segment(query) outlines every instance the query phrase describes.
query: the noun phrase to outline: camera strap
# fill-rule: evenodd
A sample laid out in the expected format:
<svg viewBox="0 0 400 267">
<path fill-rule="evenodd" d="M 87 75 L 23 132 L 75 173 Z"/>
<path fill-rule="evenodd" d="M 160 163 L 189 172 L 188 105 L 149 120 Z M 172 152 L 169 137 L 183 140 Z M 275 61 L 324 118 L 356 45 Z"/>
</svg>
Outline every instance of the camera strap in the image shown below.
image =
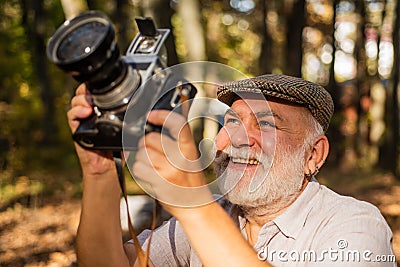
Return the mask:
<svg viewBox="0 0 400 267">
<path fill-rule="evenodd" d="M 122 191 L 126 207 L 128 226 L 129 232 L 134 244 L 136 251 L 140 267 L 154 267 L 153 263 L 149 260 L 150 246 L 152 238 L 156 223 L 157 206 L 159 205 L 157 202 L 153 206 L 153 212 L 151 228 L 150 236 L 149 236 L 146 253 L 142 248 L 140 244 L 130 216 L 127 194 L 124 171 L 123 169 L 124 163 L 122 159 L 123 157 L 122 152 L 118 153 L 119 152 L 114 152 L 114 160 L 116 168 L 120 186 Z"/>
</svg>

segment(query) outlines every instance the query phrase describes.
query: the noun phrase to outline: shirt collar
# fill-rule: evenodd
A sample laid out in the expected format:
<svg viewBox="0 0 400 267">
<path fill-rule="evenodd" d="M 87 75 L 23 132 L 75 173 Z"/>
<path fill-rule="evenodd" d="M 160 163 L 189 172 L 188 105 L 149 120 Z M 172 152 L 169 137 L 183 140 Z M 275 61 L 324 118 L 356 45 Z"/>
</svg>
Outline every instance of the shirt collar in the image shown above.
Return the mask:
<svg viewBox="0 0 400 267">
<path fill-rule="evenodd" d="M 279 229 L 285 236 L 290 237 L 296 239 L 301 229 L 304 225 L 308 215 L 313 207 L 312 200 L 319 190 L 320 186 L 316 178 L 311 178 L 310 182 L 309 182 L 304 190 L 300 195 L 283 213 L 276 217 L 273 221 Z M 226 202 L 230 203 L 229 211 L 229 212 L 242 232 L 243 233 L 247 222 L 246 218 L 240 213 L 242 213 L 239 207 L 225 200 Z"/>
<path fill-rule="evenodd" d="M 273 220 L 278 227 L 281 232 L 286 236 L 296 239 L 299 233 L 304 225 L 308 215 L 313 207 L 312 200 L 319 190 L 320 186 L 318 182 L 315 178 L 312 178 L 304 190 L 300 195 L 283 213 L 278 216 Z"/>
</svg>

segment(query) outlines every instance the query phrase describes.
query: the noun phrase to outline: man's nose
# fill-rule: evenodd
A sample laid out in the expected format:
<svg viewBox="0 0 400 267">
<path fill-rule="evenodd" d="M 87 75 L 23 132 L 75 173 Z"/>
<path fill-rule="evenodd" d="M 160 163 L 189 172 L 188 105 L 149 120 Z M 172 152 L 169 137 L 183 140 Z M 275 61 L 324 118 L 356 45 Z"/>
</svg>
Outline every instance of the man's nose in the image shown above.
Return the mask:
<svg viewBox="0 0 400 267">
<path fill-rule="evenodd" d="M 247 128 L 246 126 L 242 124 L 239 128 L 238 126 L 234 131 L 230 132 L 231 142 L 232 146 L 237 147 L 242 147 L 247 146 L 252 147 L 255 143 L 255 134 L 252 130 Z"/>
</svg>

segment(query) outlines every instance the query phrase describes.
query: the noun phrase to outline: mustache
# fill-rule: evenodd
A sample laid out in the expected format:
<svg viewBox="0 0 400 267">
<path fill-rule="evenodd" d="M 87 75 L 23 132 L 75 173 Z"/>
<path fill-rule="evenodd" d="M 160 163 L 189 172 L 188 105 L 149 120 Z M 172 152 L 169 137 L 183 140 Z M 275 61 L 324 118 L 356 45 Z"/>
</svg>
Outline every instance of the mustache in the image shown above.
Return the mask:
<svg viewBox="0 0 400 267">
<path fill-rule="evenodd" d="M 218 176 L 224 172 L 229 162 L 229 154 L 224 151 L 216 151 L 216 152 L 213 164 L 214 170 Z"/>
</svg>

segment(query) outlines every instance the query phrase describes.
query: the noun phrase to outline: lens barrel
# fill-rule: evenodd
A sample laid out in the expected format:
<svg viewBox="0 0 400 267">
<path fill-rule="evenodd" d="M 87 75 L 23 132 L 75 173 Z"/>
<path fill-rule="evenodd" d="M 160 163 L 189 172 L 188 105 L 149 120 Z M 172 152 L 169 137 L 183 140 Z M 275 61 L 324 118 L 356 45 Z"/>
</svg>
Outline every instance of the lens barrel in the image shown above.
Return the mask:
<svg viewBox="0 0 400 267">
<path fill-rule="evenodd" d="M 62 70 L 71 74 L 76 81 L 81 82 L 85 82 L 88 90 L 93 95 L 94 103 L 102 109 L 112 109 L 126 104 L 129 100 L 128 99 L 137 88 L 140 83 L 140 75 L 127 64 L 120 56 L 120 52 L 117 44 L 115 40 L 115 32 L 112 24 L 106 15 L 98 11 L 91 11 L 85 12 L 71 20 L 65 21 L 63 25 L 59 27 L 49 42 L 47 48 L 47 55 L 50 60 Z M 121 84 L 123 88 L 118 88 Z"/>
</svg>

